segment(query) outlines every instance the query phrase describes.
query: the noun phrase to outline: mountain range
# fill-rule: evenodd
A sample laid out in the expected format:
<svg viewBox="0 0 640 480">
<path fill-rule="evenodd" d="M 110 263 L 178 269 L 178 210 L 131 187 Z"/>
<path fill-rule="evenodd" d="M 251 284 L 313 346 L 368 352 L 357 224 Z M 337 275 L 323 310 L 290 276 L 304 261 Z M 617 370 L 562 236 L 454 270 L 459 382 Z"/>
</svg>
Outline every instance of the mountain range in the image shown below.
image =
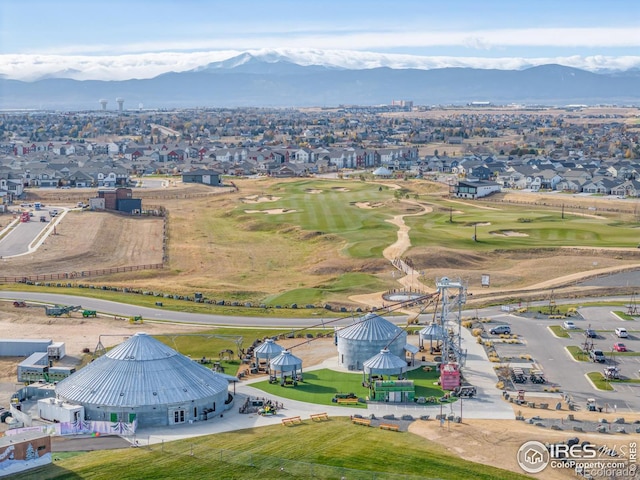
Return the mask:
<svg viewBox="0 0 640 480">
<path fill-rule="evenodd" d="M 300 65 L 280 56 L 257 56 L 244 53 L 223 61 L 211 63 L 188 71 L 166 73 L 152 78 L 115 81 L 87 80 L 83 81 L 64 78 L 70 74 L 64 70 L 32 82 L 0 78 L 0 109 L 98 110 L 100 98 L 108 99 L 111 111 L 116 108 L 116 96 L 125 99 L 125 110 L 209 107 L 334 107 L 340 105 L 388 105 L 394 100 L 412 101 L 416 105 L 462 105 L 472 102 L 490 102 L 499 106 L 513 103 L 535 105 L 599 104 L 640 105 L 640 70 L 598 73 L 553 64 L 537 66 L 521 70 L 506 70 L 470 68 L 404 69 L 383 67 L 364 69 L 353 69 L 324 65 Z"/>
</svg>

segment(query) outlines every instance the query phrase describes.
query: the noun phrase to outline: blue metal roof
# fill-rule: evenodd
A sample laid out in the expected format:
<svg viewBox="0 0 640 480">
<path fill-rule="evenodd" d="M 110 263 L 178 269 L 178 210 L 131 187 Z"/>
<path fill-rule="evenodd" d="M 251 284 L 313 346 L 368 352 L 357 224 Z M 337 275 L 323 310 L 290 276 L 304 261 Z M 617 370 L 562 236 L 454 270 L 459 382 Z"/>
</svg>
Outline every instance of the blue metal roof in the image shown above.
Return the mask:
<svg viewBox="0 0 640 480">
<path fill-rule="evenodd" d="M 375 341 L 386 340 L 390 341 L 403 332 L 403 330 L 392 323 L 374 313 L 368 313 L 358 322 L 348 327 L 343 328 L 337 332 L 338 337 L 344 339 L 362 341 Z"/>
<path fill-rule="evenodd" d="M 302 365 L 302 360 L 292 354 L 289 350 L 284 350 L 276 357 L 270 361 L 270 366 L 273 370 L 278 371 L 286 372 L 290 371 L 294 371 L 300 369 Z"/>
<path fill-rule="evenodd" d="M 128 407 L 177 403 L 213 396 L 227 390 L 228 382 L 217 374 L 144 333 L 137 333 L 104 355 L 57 384 L 55 394 L 72 403 Z"/>
<path fill-rule="evenodd" d="M 365 373 L 399 374 L 405 372 L 407 369 L 407 365 L 406 361 L 395 355 L 387 349 L 383 349 L 380 353 L 364 362 L 363 365 Z"/>
</svg>

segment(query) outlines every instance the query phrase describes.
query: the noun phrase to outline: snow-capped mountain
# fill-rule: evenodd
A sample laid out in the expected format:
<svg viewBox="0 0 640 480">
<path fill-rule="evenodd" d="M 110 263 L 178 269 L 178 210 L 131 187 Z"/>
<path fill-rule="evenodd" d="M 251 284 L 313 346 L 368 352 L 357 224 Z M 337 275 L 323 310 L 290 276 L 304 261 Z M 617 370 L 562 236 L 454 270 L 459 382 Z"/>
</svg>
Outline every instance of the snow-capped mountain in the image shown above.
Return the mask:
<svg viewBox="0 0 640 480">
<path fill-rule="evenodd" d="M 464 104 L 475 101 L 488 101 L 496 104 L 519 103 L 555 105 L 572 104 L 640 104 L 640 72 L 632 61 L 627 62 L 627 68 L 612 68 L 623 63 L 608 63 L 614 72 L 590 71 L 552 62 L 533 66 L 516 61 L 511 68 L 471 68 L 467 65 L 451 65 L 442 59 L 439 66 L 424 57 L 372 54 L 364 52 L 295 50 L 262 50 L 240 52 L 217 59 L 202 55 L 194 62 L 176 58 L 171 72 L 162 71 L 151 78 L 138 77 L 130 79 L 131 72 L 120 73 L 121 80 L 83 80 L 77 77 L 87 71 L 72 65 L 57 65 L 56 72 L 61 75 L 70 74 L 73 78 L 45 78 L 29 82 L 0 77 L 0 109 L 33 108 L 60 109 L 98 109 L 98 99 L 123 97 L 127 106 L 142 104 L 149 108 L 210 107 L 273 107 L 336 106 L 342 104 L 376 105 L 387 104 L 396 99 L 411 100 L 417 105 L 450 104 Z M 118 68 L 126 70 L 126 62 L 121 59 Z M 605 66 L 607 62 L 601 59 L 596 65 Z M 481 59 L 488 66 L 489 59 Z"/>
</svg>

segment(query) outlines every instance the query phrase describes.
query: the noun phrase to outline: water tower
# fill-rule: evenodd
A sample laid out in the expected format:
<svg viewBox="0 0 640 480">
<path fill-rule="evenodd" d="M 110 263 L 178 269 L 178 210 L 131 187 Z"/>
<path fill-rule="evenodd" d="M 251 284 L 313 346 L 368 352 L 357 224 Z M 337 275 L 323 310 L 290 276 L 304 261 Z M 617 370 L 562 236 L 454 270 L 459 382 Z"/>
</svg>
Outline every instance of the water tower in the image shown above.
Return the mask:
<svg viewBox="0 0 640 480">
<path fill-rule="evenodd" d="M 101 104 L 103 112 L 104 111 L 106 111 L 108 101 L 105 99 L 100 99 L 99 102 Z"/>
<path fill-rule="evenodd" d="M 123 111 L 124 98 L 119 97 L 115 99 L 118 105 L 118 111 L 121 112 Z"/>
</svg>

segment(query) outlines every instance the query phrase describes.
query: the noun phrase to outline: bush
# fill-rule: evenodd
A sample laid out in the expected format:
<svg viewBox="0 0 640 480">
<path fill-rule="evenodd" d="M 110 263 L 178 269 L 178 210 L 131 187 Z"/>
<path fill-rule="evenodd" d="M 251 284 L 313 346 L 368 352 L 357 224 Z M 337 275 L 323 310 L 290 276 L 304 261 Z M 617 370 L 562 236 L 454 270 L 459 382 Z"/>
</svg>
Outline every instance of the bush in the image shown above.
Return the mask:
<svg viewBox="0 0 640 480">
<path fill-rule="evenodd" d="M 472 331 L 472 335 L 476 337 L 478 337 L 482 335 L 483 331 L 481 328 L 474 328 Z"/>
</svg>

